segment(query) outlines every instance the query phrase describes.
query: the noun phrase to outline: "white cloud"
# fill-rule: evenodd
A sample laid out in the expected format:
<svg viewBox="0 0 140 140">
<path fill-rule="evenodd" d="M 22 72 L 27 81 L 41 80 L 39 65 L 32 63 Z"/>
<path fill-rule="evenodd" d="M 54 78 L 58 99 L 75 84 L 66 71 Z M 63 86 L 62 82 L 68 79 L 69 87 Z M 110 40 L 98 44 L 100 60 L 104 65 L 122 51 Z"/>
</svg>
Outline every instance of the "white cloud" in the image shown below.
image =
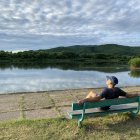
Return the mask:
<svg viewBox="0 0 140 140">
<path fill-rule="evenodd" d="M 74 40 L 75 36 L 79 36 L 79 45 L 83 40 L 83 36 L 89 39 L 93 39 L 92 44 L 102 44 L 106 42 L 110 42 L 114 43 L 113 41 L 115 40 L 116 43 L 129 44 L 127 40 L 127 42 L 119 40 L 119 38 L 111 40 L 114 35 L 123 37 L 124 35 L 131 34 L 133 39 L 136 34 L 138 39 L 140 36 L 140 17 L 139 19 L 140 11 L 140 1 L 138 0 L 107 0 L 63 0 L 59 1 L 53 0 L 21 0 L 23 1 L 17 0 L 0 0 L 0 35 L 3 34 L 21 36 L 46 36 L 47 39 L 49 35 L 51 36 L 56 36 L 57 40 L 59 40 L 59 36 L 67 36 L 67 44 L 69 45 L 71 41 L 76 42 Z M 129 37 L 127 38 L 131 41 L 130 45 L 139 45 L 140 42 L 136 39 L 133 42 Z M 59 42 L 65 45 L 65 40 L 61 39 Z M 105 40 L 105 42 L 102 41 Z"/>
</svg>

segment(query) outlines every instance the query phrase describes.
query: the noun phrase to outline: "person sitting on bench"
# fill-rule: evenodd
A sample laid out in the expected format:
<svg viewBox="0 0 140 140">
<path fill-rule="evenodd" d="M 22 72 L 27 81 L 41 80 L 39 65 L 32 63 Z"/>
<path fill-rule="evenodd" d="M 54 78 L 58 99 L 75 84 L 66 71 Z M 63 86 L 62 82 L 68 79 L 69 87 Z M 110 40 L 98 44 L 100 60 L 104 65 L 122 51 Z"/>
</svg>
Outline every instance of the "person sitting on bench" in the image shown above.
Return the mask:
<svg viewBox="0 0 140 140">
<path fill-rule="evenodd" d="M 84 103 L 85 102 L 97 102 L 101 100 L 102 99 L 110 99 L 119 98 L 119 96 L 124 96 L 128 98 L 134 97 L 136 96 L 140 96 L 140 94 L 136 93 L 132 94 L 131 93 L 127 93 L 118 87 L 114 87 L 118 84 L 118 79 L 114 76 L 106 76 L 106 80 L 107 78 L 106 83 L 107 87 L 103 89 L 101 93 L 99 94 L 97 94 L 92 90 L 89 92 L 85 99 L 79 100 L 78 104 L 80 105 Z M 105 110 L 106 110 L 110 109 L 110 106 L 105 106 L 107 107 L 103 107 L 100 109 Z"/>
</svg>

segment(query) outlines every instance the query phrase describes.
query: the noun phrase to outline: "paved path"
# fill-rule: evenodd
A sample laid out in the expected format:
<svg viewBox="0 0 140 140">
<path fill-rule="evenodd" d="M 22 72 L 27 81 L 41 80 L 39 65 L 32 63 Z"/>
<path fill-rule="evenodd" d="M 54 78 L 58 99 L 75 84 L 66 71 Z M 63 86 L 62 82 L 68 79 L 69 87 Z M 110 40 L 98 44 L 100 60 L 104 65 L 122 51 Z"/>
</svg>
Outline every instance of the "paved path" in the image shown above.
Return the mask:
<svg viewBox="0 0 140 140">
<path fill-rule="evenodd" d="M 71 103 L 83 98 L 84 98 L 91 89 L 80 89 L 78 90 L 74 90 L 54 91 L 43 92 L 33 93 L 27 93 L 0 95 L 0 120 L 4 120 L 23 119 L 50 118 L 61 117 L 59 116 L 68 117 L 67 112 L 70 111 L 71 107 Z M 140 92 L 140 87 L 130 87 L 126 88 L 122 88 L 126 91 L 129 92 Z M 95 89 L 93 90 L 97 93 L 101 93 L 101 89 Z"/>
</svg>

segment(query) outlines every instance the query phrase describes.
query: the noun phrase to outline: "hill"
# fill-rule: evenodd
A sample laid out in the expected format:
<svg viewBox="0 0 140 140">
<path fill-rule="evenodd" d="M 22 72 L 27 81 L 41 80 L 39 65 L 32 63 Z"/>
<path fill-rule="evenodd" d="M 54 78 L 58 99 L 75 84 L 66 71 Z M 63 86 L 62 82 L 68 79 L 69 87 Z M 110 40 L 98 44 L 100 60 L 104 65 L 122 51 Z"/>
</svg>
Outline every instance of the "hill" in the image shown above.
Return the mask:
<svg viewBox="0 0 140 140">
<path fill-rule="evenodd" d="M 129 56 L 140 55 L 140 47 L 133 47 L 120 45 L 114 44 L 106 44 L 104 45 L 77 45 L 65 47 L 62 47 L 52 48 L 45 51 L 50 52 L 54 52 L 52 53 L 57 52 L 55 53 L 60 52 L 66 52 L 80 54 L 103 54 L 118 55 L 124 55 Z"/>
<path fill-rule="evenodd" d="M 130 59 L 136 57 L 140 57 L 140 47 L 135 47 L 125 46 L 113 44 L 106 44 L 104 45 L 79 45 L 64 47 L 60 47 L 42 50 L 31 50 L 22 52 L 18 52 L 16 53 L 0 51 L 0 65 L 6 64 L 11 65 L 27 63 L 27 62 L 37 63 L 37 64 L 41 62 L 43 63 L 62 64 L 67 64 L 71 65 L 72 62 L 77 63 L 84 65 L 86 64 L 86 65 L 98 63 L 104 63 L 127 64 Z"/>
</svg>

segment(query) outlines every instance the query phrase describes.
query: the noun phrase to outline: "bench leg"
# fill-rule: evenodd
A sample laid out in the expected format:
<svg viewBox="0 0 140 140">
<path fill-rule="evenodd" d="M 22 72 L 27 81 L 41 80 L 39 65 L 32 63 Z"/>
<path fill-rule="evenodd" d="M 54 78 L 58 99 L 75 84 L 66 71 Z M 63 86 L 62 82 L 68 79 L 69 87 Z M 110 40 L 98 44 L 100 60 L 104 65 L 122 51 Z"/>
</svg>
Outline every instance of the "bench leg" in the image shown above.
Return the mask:
<svg viewBox="0 0 140 140">
<path fill-rule="evenodd" d="M 81 127 L 82 125 L 82 120 L 80 120 L 82 119 L 78 120 L 78 127 Z"/>
<path fill-rule="evenodd" d="M 136 117 L 137 113 L 138 115 L 139 110 L 135 110 L 137 111 L 129 111 L 131 112 L 131 116 L 132 118 Z"/>
<path fill-rule="evenodd" d="M 82 115 L 81 118 L 78 119 L 78 127 L 82 127 L 82 122 L 84 119 L 84 117 Z"/>
</svg>

